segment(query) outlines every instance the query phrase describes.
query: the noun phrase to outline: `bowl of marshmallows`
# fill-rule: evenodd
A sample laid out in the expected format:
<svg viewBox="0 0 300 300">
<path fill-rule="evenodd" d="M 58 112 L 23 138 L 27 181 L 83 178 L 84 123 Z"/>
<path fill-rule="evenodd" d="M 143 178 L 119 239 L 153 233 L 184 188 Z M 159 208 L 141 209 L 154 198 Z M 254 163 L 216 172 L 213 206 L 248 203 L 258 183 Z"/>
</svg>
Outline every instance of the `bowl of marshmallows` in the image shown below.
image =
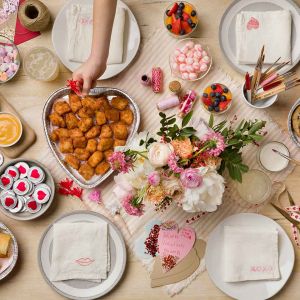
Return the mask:
<svg viewBox="0 0 300 300">
<path fill-rule="evenodd" d="M 169 59 L 172 75 L 180 79 L 190 81 L 195 81 L 200 79 L 207 75 L 212 65 L 212 58 L 210 54 L 207 46 L 200 43 L 198 39 L 192 38 L 187 38 L 177 42 L 174 49 L 170 55 Z"/>
</svg>

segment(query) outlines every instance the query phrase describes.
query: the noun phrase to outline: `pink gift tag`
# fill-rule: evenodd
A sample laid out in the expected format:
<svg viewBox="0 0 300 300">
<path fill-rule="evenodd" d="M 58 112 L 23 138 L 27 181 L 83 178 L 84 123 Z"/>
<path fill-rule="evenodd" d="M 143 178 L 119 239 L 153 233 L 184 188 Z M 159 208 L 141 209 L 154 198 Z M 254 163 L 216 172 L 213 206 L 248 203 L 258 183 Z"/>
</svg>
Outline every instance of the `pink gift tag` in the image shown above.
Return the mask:
<svg viewBox="0 0 300 300">
<path fill-rule="evenodd" d="M 194 229 L 190 227 L 184 227 L 178 231 L 178 227 L 177 225 L 169 229 L 162 226 L 158 238 L 158 242 L 159 254 L 162 260 L 162 264 L 165 271 L 167 271 L 171 269 L 189 253 L 193 246 L 195 242 L 196 237 Z"/>
</svg>

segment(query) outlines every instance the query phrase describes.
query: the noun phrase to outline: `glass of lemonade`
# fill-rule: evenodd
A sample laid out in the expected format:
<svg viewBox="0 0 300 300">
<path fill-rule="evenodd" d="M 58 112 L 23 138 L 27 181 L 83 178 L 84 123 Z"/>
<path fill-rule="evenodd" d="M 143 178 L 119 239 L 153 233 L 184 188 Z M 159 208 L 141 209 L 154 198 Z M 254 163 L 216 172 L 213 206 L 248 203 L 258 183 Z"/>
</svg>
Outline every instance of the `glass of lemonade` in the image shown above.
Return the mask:
<svg viewBox="0 0 300 300">
<path fill-rule="evenodd" d="M 272 190 L 272 184 L 271 180 L 268 175 L 262 171 L 255 169 L 253 169 L 244 174 L 243 175 L 243 179 L 242 183 L 237 183 L 237 189 L 240 196 L 243 200 L 250 204 L 260 204 L 264 202 L 270 198 Z"/>
<path fill-rule="evenodd" d="M 59 63 L 55 55 L 48 49 L 44 47 L 37 47 L 32 49 L 25 55 L 24 60 L 24 68 L 27 75 L 36 80 L 45 81 L 51 81 L 56 79 L 59 73 Z"/>
</svg>

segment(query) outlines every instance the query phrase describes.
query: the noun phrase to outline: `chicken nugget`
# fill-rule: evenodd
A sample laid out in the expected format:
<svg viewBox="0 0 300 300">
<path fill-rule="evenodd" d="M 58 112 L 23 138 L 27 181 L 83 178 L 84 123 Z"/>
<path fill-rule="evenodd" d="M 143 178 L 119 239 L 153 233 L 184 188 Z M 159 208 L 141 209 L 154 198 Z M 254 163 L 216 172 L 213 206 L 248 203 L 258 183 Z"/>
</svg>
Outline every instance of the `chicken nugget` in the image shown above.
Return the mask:
<svg viewBox="0 0 300 300">
<path fill-rule="evenodd" d="M 81 100 L 79 96 L 73 93 L 72 93 L 70 94 L 69 95 L 69 104 L 73 113 L 76 113 L 81 107 L 82 109 L 82 105 Z"/>
<path fill-rule="evenodd" d="M 99 136 L 100 132 L 100 129 L 101 127 L 97 125 L 95 126 L 93 126 L 87 133 L 86 131 L 85 137 L 88 139 L 94 138 L 98 136 Z"/>
<path fill-rule="evenodd" d="M 93 125 L 93 119 L 88 117 L 89 118 L 84 118 L 80 119 L 79 123 L 78 121 L 78 126 L 81 131 L 83 132 L 87 132 Z"/>
<path fill-rule="evenodd" d="M 69 105 L 66 101 L 59 101 L 54 104 L 54 111 L 58 113 L 60 115 L 62 115 L 71 111 L 71 109 Z"/>
<path fill-rule="evenodd" d="M 78 125 L 79 120 L 75 115 L 74 113 L 70 113 L 66 114 L 66 124 L 68 129 L 73 129 L 77 127 Z"/>
<path fill-rule="evenodd" d="M 116 109 L 107 109 L 109 110 L 105 110 L 105 115 L 107 119 L 107 120 L 115 122 L 119 121 L 119 111 Z"/>
<path fill-rule="evenodd" d="M 57 133 L 53 132 L 52 131 L 49 135 L 50 140 L 54 142 L 57 142 L 59 139 L 59 135 L 58 137 Z"/>
<path fill-rule="evenodd" d="M 68 129 L 64 128 L 58 128 L 53 131 L 59 138 L 60 139 L 64 138 L 68 138 L 69 137 L 69 133 Z"/>
<path fill-rule="evenodd" d="M 88 159 L 90 156 L 90 152 L 85 149 L 81 148 L 76 148 L 74 151 L 75 156 L 80 160 L 84 161 L 88 160 Z"/>
<path fill-rule="evenodd" d="M 89 139 L 87 142 L 86 150 L 87 150 L 92 153 L 96 151 L 97 147 L 97 140 L 95 139 Z"/>
<path fill-rule="evenodd" d="M 79 159 L 78 159 L 72 154 L 67 154 L 65 157 L 64 161 L 70 166 L 75 169 L 78 170 L 80 166 L 80 162 Z"/>
<path fill-rule="evenodd" d="M 125 146 L 126 142 L 126 140 L 116 139 L 114 141 L 114 147 L 121 146 Z"/>
<path fill-rule="evenodd" d="M 101 128 L 100 138 L 108 138 L 112 137 L 113 132 L 112 131 L 111 127 L 107 124 L 105 126 L 104 124 Z"/>
<path fill-rule="evenodd" d="M 130 125 L 133 123 L 134 117 L 133 113 L 130 109 L 126 109 L 126 110 L 120 112 L 120 121 L 124 122 L 125 124 Z"/>
<path fill-rule="evenodd" d="M 49 115 L 49 119 L 50 121 L 53 126 L 57 126 L 62 128 L 66 127 L 66 124 L 64 118 L 57 113 L 58 112 L 53 112 L 53 113 Z"/>
<path fill-rule="evenodd" d="M 115 152 L 111 149 L 104 151 L 105 160 L 108 161 L 108 160 L 110 157 L 110 156 Z"/>
<path fill-rule="evenodd" d="M 111 106 L 119 110 L 124 110 L 128 105 L 129 101 L 125 98 L 120 96 L 118 96 L 114 97 L 111 101 Z"/>
<path fill-rule="evenodd" d="M 93 153 L 88 160 L 88 164 L 92 167 L 96 167 L 103 159 L 104 157 L 103 152 L 99 151 L 97 151 Z"/>
<path fill-rule="evenodd" d="M 79 169 L 79 174 L 86 180 L 90 180 L 92 178 L 94 174 L 94 169 L 87 163 L 85 163 L 81 165 Z"/>
<path fill-rule="evenodd" d="M 89 108 L 83 107 L 80 109 L 79 109 L 78 113 L 77 113 L 80 118 L 84 118 L 93 117 L 94 115 L 94 111 Z"/>
<path fill-rule="evenodd" d="M 125 140 L 127 139 L 128 133 L 128 129 L 126 125 L 119 123 L 115 123 L 117 124 L 113 124 L 112 128 L 113 130 L 114 136 L 116 139 Z"/>
<path fill-rule="evenodd" d="M 85 148 L 87 144 L 87 139 L 84 137 L 78 137 L 73 139 L 73 144 L 74 148 Z"/>
<path fill-rule="evenodd" d="M 97 166 L 95 170 L 96 175 L 104 175 L 110 168 L 110 164 L 108 162 L 104 161 L 99 164 Z"/>
<path fill-rule="evenodd" d="M 99 110 L 98 108 L 99 111 L 104 111 L 110 109 L 111 107 L 108 100 L 105 96 L 102 96 L 96 99 L 96 100 L 99 106 Z"/>
<path fill-rule="evenodd" d="M 82 103 L 83 107 L 90 109 L 94 111 L 98 110 L 100 107 L 100 103 L 96 101 L 97 100 L 91 97 L 87 96 L 82 99 Z"/>
<path fill-rule="evenodd" d="M 96 114 L 96 122 L 98 125 L 102 125 L 106 123 L 106 118 L 105 113 L 101 111 L 97 111 Z"/>
<path fill-rule="evenodd" d="M 75 129 L 71 129 L 68 131 L 69 133 L 70 138 L 74 139 L 75 138 L 81 137 L 83 136 L 83 132 L 78 128 L 73 128 Z"/>
<path fill-rule="evenodd" d="M 73 146 L 72 139 L 70 138 L 62 138 L 61 140 L 60 138 L 60 143 L 59 148 L 62 153 L 72 153 L 73 151 Z"/>
<path fill-rule="evenodd" d="M 108 150 L 108 149 L 112 148 L 113 144 L 113 139 L 111 138 L 100 138 L 99 142 L 98 143 L 97 150 L 102 151 Z"/>
</svg>

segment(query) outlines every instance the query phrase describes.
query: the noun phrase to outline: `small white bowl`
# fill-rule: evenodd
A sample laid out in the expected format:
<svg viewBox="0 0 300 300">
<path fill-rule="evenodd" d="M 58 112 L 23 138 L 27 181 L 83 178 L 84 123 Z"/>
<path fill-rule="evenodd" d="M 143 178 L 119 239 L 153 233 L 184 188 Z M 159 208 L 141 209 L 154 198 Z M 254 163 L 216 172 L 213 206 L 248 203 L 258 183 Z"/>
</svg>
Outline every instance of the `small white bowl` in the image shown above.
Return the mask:
<svg viewBox="0 0 300 300">
<path fill-rule="evenodd" d="M 243 97 L 242 97 L 245 103 L 251 107 L 254 108 L 262 109 L 267 108 L 273 105 L 278 99 L 278 94 L 274 95 L 263 100 L 257 101 L 253 103 L 253 104 L 249 102 L 246 96 L 245 83 L 244 84 L 242 87 L 242 93 Z"/>
</svg>

